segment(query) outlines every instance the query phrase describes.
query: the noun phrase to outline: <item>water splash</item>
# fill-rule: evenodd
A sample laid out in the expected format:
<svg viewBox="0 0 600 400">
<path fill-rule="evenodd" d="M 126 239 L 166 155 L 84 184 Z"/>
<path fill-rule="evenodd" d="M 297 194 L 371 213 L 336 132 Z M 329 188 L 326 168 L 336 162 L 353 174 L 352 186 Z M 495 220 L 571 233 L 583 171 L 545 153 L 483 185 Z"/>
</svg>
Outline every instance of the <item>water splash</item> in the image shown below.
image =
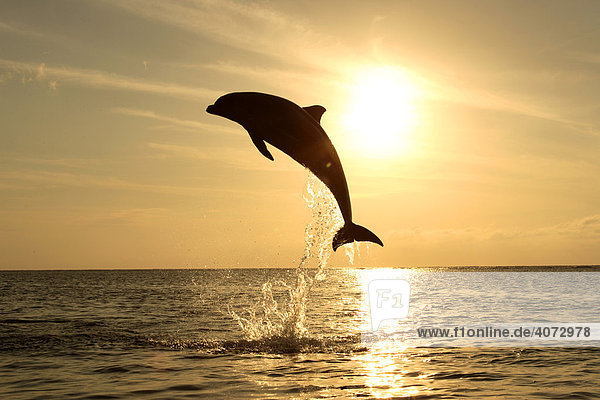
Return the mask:
<svg viewBox="0 0 600 400">
<path fill-rule="evenodd" d="M 302 352 L 317 353 L 358 353 L 365 352 L 369 349 L 362 345 L 360 335 L 347 335 L 328 338 L 304 337 L 291 341 L 279 336 L 253 340 L 244 339 L 240 340 L 212 340 L 208 339 L 184 340 L 175 338 L 161 339 L 146 338 L 137 340 L 138 345 L 148 345 L 159 348 L 178 350 L 191 349 L 212 354 L 232 353 L 237 354 L 262 353 L 282 354 Z"/>
<path fill-rule="evenodd" d="M 334 234 L 343 224 L 343 219 L 335 199 L 327 187 L 316 177 L 312 173 L 308 172 L 306 188 L 303 197 L 311 212 L 312 217 L 305 230 L 305 246 L 304 253 L 296 270 L 296 282 L 292 285 L 282 281 L 268 281 L 263 284 L 261 290 L 261 297 L 255 305 L 247 309 L 243 314 L 237 312 L 228 306 L 229 315 L 236 321 L 247 339 L 261 341 L 267 339 L 275 343 L 293 348 L 300 345 L 307 336 L 307 331 L 305 325 L 306 307 L 309 294 L 316 283 L 324 278 L 324 269 L 333 252 L 331 244 Z M 287 300 L 281 305 L 275 300 L 274 291 L 283 290 L 287 292 Z"/>
<path fill-rule="evenodd" d="M 353 242 L 351 246 L 346 245 L 341 247 L 344 249 L 345 254 L 348 258 L 350 262 L 350 264 L 354 264 L 355 258 L 355 254 L 359 254 L 358 247 L 356 246 L 356 242 Z"/>
</svg>

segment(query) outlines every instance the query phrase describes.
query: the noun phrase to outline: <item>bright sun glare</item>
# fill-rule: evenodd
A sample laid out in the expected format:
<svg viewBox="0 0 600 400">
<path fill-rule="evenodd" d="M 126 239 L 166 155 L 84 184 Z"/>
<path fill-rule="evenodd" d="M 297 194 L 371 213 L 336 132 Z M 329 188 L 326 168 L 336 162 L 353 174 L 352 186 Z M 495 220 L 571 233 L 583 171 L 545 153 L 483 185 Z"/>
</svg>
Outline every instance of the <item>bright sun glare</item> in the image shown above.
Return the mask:
<svg viewBox="0 0 600 400">
<path fill-rule="evenodd" d="M 372 157 L 388 157 L 401 154 L 410 148 L 411 134 L 417 122 L 415 103 L 419 95 L 419 90 L 413 79 L 403 70 L 391 67 L 378 67 L 363 71 L 357 74 L 351 88 L 351 97 L 346 111 L 342 120 L 342 126 L 352 134 L 352 146 L 361 150 L 362 153 Z"/>
</svg>

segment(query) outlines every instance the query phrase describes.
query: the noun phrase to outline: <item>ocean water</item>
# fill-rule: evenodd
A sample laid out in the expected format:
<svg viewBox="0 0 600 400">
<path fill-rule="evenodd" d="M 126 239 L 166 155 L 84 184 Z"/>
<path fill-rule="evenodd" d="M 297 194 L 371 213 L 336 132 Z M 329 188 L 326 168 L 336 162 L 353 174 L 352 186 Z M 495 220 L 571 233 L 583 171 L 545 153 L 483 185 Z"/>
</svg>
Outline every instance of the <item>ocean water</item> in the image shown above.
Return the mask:
<svg viewBox="0 0 600 400">
<path fill-rule="evenodd" d="M 511 269 L 440 269 L 430 268 L 371 270 L 358 268 L 342 269 L 273 269 L 18 271 L 0 271 L 0 399 L 103 399 L 266 398 L 289 399 L 336 398 L 492 398 L 589 399 L 600 398 L 600 349 L 595 341 L 572 342 L 548 348 L 542 341 L 527 343 L 501 343 L 479 347 L 467 343 L 411 342 L 410 337 L 372 343 L 364 342 L 365 316 L 364 283 L 385 276 L 406 279 L 412 285 L 409 317 L 395 322 L 400 332 L 413 332 L 417 326 L 442 326 L 530 322 L 598 323 L 600 276 L 598 268 L 545 268 Z"/>
<path fill-rule="evenodd" d="M 416 398 L 532 398 L 585 399 L 600 398 L 600 267 L 486 268 L 333 269 L 327 266 L 333 235 L 343 221 L 332 196 L 323 184 L 309 173 L 304 197 L 313 217 L 306 226 L 304 253 L 296 269 L 230 269 L 31 271 L 0 271 L 0 399 L 211 399 Z M 423 329 L 473 330 L 485 327 L 513 329 L 540 327 L 562 329 L 571 337 L 552 339 L 542 337 L 520 340 L 510 337 L 495 338 L 419 337 Z M 400 293 L 390 290 L 401 282 L 411 290 Z M 352 261 L 356 247 L 346 246 L 342 249 Z M 375 329 L 372 315 L 381 317 L 382 327 Z M 376 298 L 369 295 L 375 280 L 379 291 Z"/>
</svg>

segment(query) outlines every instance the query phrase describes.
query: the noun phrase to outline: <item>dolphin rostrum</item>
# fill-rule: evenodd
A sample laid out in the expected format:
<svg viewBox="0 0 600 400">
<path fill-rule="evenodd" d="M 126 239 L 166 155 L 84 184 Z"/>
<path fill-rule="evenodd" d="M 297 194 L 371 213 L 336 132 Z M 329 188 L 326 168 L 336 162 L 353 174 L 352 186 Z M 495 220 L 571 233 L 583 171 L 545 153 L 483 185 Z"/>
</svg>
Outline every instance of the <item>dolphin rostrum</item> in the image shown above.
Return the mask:
<svg viewBox="0 0 600 400">
<path fill-rule="evenodd" d="M 320 119 L 325 110 L 324 106 L 316 105 L 303 108 L 288 100 L 277 96 L 254 92 L 237 92 L 224 95 L 206 109 L 208 113 L 226 118 L 240 124 L 249 134 L 253 142 L 260 152 L 270 160 L 274 159 L 266 146 L 266 142 L 281 150 L 309 170 L 326 185 L 334 196 L 342 213 L 345 225 L 333 237 L 333 249 L 336 250 L 341 245 L 355 241 L 370 241 L 383 246 L 382 241 L 373 233 L 367 229 L 352 222 L 351 205 L 347 183 L 339 157 L 332 143 L 320 124 Z"/>
</svg>

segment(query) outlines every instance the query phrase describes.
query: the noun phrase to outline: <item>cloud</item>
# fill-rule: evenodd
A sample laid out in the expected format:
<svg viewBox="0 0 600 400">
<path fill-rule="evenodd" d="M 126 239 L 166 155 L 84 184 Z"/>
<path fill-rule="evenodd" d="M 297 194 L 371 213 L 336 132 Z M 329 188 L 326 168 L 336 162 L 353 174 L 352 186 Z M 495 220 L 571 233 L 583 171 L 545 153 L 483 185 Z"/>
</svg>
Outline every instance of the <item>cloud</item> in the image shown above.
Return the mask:
<svg viewBox="0 0 600 400">
<path fill-rule="evenodd" d="M 187 158 L 212 161 L 227 164 L 233 167 L 247 170 L 277 172 L 282 172 L 299 171 L 300 167 L 298 166 L 285 155 L 279 153 L 279 165 L 275 168 L 262 156 L 251 156 L 252 146 L 249 142 L 248 148 L 239 149 L 221 146 L 217 147 L 197 147 L 173 144 L 149 142 L 147 146 L 159 153 L 159 157 Z"/>
<path fill-rule="evenodd" d="M 206 37 L 223 44 L 265 55 L 295 65 L 295 71 L 241 66 L 226 62 L 207 64 L 203 67 L 227 73 L 232 73 L 267 81 L 277 79 L 289 82 L 290 78 L 299 82 L 314 80 L 313 86 L 320 86 L 324 82 L 342 87 L 352 79 L 353 68 L 377 59 L 374 53 L 371 58 L 357 52 L 356 47 L 339 41 L 333 36 L 316 31 L 309 23 L 274 9 L 272 3 L 258 2 L 245 3 L 226 0 L 175 1 L 171 0 L 123 0 L 112 2 L 115 6 L 120 7 L 140 17 L 155 20 Z M 448 78 L 415 73 L 413 77 L 426 91 L 425 95 L 429 98 L 480 108 L 519 114 L 556 122 L 589 134 L 598 131 L 594 125 L 567 117 L 562 110 L 542 105 L 539 99 L 501 91 L 490 88 L 486 90 L 456 85 L 448 82 Z M 300 73 L 308 67 L 318 69 L 319 73 Z M 323 79 L 324 72 L 332 75 Z M 314 75 L 319 79 L 310 79 Z"/>
<path fill-rule="evenodd" d="M 35 170 L 14 170 L 12 171 L 0 172 L 0 186 L 16 190 L 35 190 L 47 188 L 74 187 L 86 188 L 93 187 L 118 190 L 126 190 L 184 195 L 199 195 L 213 191 L 223 191 L 227 192 L 230 190 L 213 187 L 163 185 L 144 184 L 125 180 L 116 177 L 106 176 L 99 176 L 87 174 L 79 174 L 67 172 L 55 172 Z"/>
<path fill-rule="evenodd" d="M 314 71 L 303 69 L 304 70 L 287 68 L 289 69 L 242 65 L 236 64 L 232 62 L 219 61 L 219 62 L 197 65 L 192 65 L 180 64 L 179 67 L 197 69 L 202 69 L 215 71 L 221 73 L 236 75 L 255 80 L 262 81 L 266 83 L 282 82 L 286 82 L 286 86 L 302 91 L 306 90 L 307 84 L 311 87 L 319 87 L 325 85 L 331 86 L 339 88 L 345 84 L 344 80 L 340 79 L 339 73 L 320 71 L 314 74 Z"/>
<path fill-rule="evenodd" d="M 464 86 L 458 86 L 440 81 L 423 78 L 421 81 L 424 88 L 426 97 L 447 102 L 461 104 L 476 108 L 512 113 L 541 119 L 558 123 L 584 133 L 597 135 L 597 128 L 594 124 L 570 118 L 561 112 L 557 112 L 555 108 L 541 105 L 539 99 L 526 97 L 515 93 L 505 93 L 492 87 L 485 89 L 475 89 Z"/>
<path fill-rule="evenodd" d="M 591 64 L 600 64 L 600 53 L 594 52 L 573 52 L 572 51 L 571 56 L 574 60 L 583 62 Z"/>
<path fill-rule="evenodd" d="M 16 155 L 12 156 L 8 155 L 4 155 L 5 160 L 10 160 L 12 165 L 14 163 L 19 163 L 39 165 L 54 167 L 79 168 L 87 168 L 91 166 L 104 165 L 112 160 L 102 159 L 80 158 L 38 158 L 25 155 Z"/>
<path fill-rule="evenodd" d="M 309 33 L 305 27 L 284 15 L 255 2 L 251 3 L 241 3 L 225 0 L 212 1 L 210 0 L 186 1 L 154 0 L 120 0 L 112 3 L 144 18 L 157 20 L 184 30 L 205 35 L 216 41 L 239 48 L 269 55 L 280 54 L 281 58 L 285 58 L 290 55 L 289 39 L 297 36 L 299 41 Z"/>
<path fill-rule="evenodd" d="M 563 240 L 568 239 L 579 240 L 588 239 L 596 241 L 600 240 L 600 214 L 596 214 L 558 224 L 534 228 L 516 228 L 473 227 L 438 229 L 425 229 L 417 227 L 392 231 L 389 235 L 390 239 L 403 241 L 414 240 L 430 243 L 450 241 L 458 241 L 466 243 L 493 241 L 504 241 L 532 239 L 542 239 L 547 240 L 553 238 Z"/>
<path fill-rule="evenodd" d="M 15 80 L 19 81 L 23 84 L 33 83 L 34 82 L 47 83 L 51 89 L 56 89 L 57 82 L 48 78 L 47 69 L 45 63 L 35 64 L 29 64 L 0 59 L 0 83 L 7 81 L 11 81 Z"/>
<path fill-rule="evenodd" d="M 128 226 L 144 226 L 155 223 L 164 223 L 166 219 L 173 218 L 173 211 L 165 208 L 129 208 L 97 213 L 89 213 L 79 216 L 75 222 L 87 224 L 107 223 L 113 226 L 117 225 Z"/>
<path fill-rule="evenodd" d="M 82 188 L 95 188 L 120 191 L 135 191 L 164 194 L 196 196 L 204 196 L 208 193 L 216 192 L 252 196 L 270 196 L 285 193 L 278 189 L 269 190 L 234 189 L 226 185 L 208 184 L 200 186 L 195 182 L 191 186 L 177 185 L 166 185 L 139 183 L 112 176 L 102 176 L 82 173 L 62 172 L 29 169 L 23 170 L 0 171 L 0 186 L 3 190 L 22 191 L 33 191 L 71 187 Z M 247 160 L 248 152 L 222 148 L 214 149 L 195 149 L 191 147 L 153 143 L 148 147 L 150 147 L 170 156 L 219 161 L 218 163 L 229 162 L 232 166 L 250 170 L 267 170 L 271 172 L 284 171 L 288 173 L 293 168 L 285 169 L 287 167 L 269 168 L 268 161 L 256 158 Z M 295 166 L 294 171 L 301 171 L 300 166 Z M 290 165 L 294 163 L 290 161 Z"/>
<path fill-rule="evenodd" d="M 213 131 L 224 132 L 234 134 L 240 134 L 240 129 L 224 126 L 204 123 L 192 120 L 184 120 L 160 114 L 153 111 L 127 108 L 114 108 L 109 111 L 119 114 L 165 122 L 173 126 L 177 126 L 187 128 L 196 131 Z"/>
<path fill-rule="evenodd" d="M 223 93 L 205 88 L 184 86 L 175 84 L 138 79 L 97 70 L 66 67 L 50 67 L 43 63 L 31 63 L 0 59 L 0 68 L 18 75 L 24 83 L 36 80 L 40 81 L 48 80 L 52 88 L 58 84 L 99 89 L 108 89 L 161 94 L 172 97 L 190 99 L 204 99 L 217 97 Z"/>
<path fill-rule="evenodd" d="M 600 213 L 595 215 L 592 215 L 582 218 L 555 225 L 545 230 L 549 232 L 564 236 L 575 237 L 585 237 L 600 240 Z"/>
<path fill-rule="evenodd" d="M 306 20 L 288 15 L 273 8 L 274 3 L 262 2 L 239 2 L 227 0 L 208 0 L 186 1 L 162 0 L 117 0 L 113 4 L 143 18 L 155 20 L 207 38 L 230 47 L 263 55 L 295 66 L 310 67 L 334 72 L 346 66 L 348 61 L 360 62 L 361 58 L 356 55 L 353 46 L 343 46 L 335 37 L 314 31 Z"/>
<path fill-rule="evenodd" d="M 30 30 L 23 29 L 7 23 L 5 22 L 1 22 L 0 20 L 0 31 L 4 31 L 24 36 L 36 37 L 41 39 L 46 37 L 42 34 L 41 33 Z"/>
</svg>

